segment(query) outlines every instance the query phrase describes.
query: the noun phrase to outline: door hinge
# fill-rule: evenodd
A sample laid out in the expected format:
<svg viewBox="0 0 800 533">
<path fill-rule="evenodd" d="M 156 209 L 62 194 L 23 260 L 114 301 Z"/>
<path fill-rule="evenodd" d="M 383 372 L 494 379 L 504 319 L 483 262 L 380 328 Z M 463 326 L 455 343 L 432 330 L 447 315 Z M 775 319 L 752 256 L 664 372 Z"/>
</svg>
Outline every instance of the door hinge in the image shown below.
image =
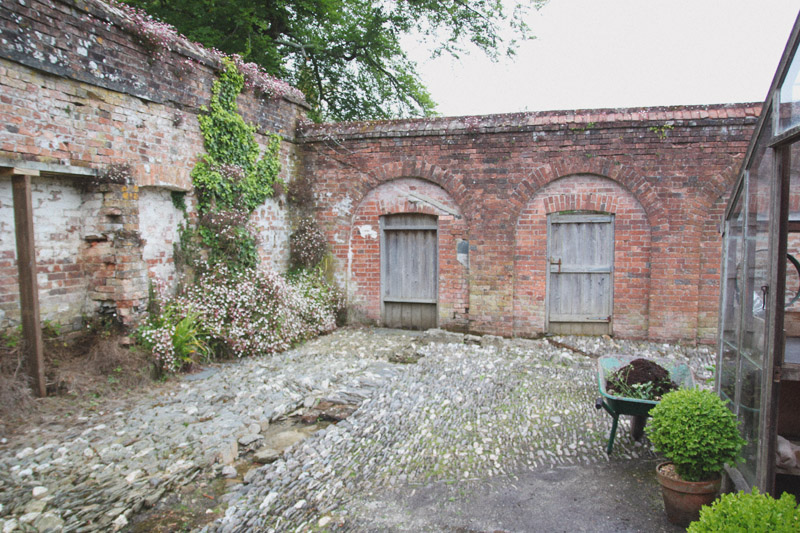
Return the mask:
<svg viewBox="0 0 800 533">
<path fill-rule="evenodd" d="M 773 382 L 778 383 L 781 381 L 782 371 L 782 367 L 778 365 L 776 365 L 773 369 Z"/>
</svg>

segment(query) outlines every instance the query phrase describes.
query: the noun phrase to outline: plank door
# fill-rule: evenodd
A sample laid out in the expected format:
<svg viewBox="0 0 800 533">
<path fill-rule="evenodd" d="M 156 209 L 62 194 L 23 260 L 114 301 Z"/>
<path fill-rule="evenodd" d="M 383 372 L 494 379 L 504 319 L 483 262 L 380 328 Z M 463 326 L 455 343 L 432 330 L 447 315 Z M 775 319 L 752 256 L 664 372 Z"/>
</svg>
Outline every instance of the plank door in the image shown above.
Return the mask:
<svg viewBox="0 0 800 533">
<path fill-rule="evenodd" d="M 578 213 L 552 214 L 548 216 L 548 235 L 547 246 L 548 252 L 546 326 L 548 332 L 556 334 L 582 334 L 599 335 L 612 333 L 614 236 L 614 215 Z"/>
<path fill-rule="evenodd" d="M 381 217 L 382 242 L 381 247 L 381 299 L 383 323 L 389 327 L 413 329 L 425 329 L 437 327 L 438 307 L 438 224 L 436 216 L 416 214 L 398 214 Z"/>
</svg>

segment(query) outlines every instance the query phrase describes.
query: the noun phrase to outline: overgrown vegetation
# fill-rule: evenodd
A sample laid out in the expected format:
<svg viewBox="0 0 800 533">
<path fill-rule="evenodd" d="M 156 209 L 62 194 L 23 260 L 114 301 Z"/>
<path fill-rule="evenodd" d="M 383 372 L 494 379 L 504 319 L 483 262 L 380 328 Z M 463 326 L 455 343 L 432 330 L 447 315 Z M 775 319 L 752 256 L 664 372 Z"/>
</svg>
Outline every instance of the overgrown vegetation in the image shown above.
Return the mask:
<svg viewBox="0 0 800 533">
<path fill-rule="evenodd" d="M 207 47 L 240 56 L 243 63 L 239 68 L 260 69 L 286 80 L 303 92 L 312 109 L 310 116 L 316 120 L 357 120 L 429 115 L 434 113 L 435 105 L 406 52 L 404 39 L 429 43 L 433 57 L 446 53 L 456 56 L 475 48 L 494 60 L 502 54 L 513 55 L 517 47 L 517 40 L 533 38 L 525 20 L 529 12 L 542 6 L 546 0 L 502 2 L 498 0 L 434 0 L 403 2 L 375 2 L 364 0 L 275 0 L 255 5 L 247 0 L 208 2 L 197 0 L 124 0 L 129 4 L 142 8 L 159 19 L 175 25 L 177 30 L 152 18 L 144 12 L 128 8 L 136 32 L 144 44 L 157 56 L 182 38 L 178 32 Z"/>
<path fill-rule="evenodd" d="M 42 326 L 44 343 L 45 375 L 48 395 L 65 395 L 84 400 L 90 403 L 103 396 L 120 391 L 132 389 L 150 380 L 152 374 L 150 354 L 138 347 L 126 345 L 121 327 L 118 323 L 105 317 L 99 317 L 91 320 L 87 319 L 81 331 L 63 334 L 59 324 L 45 321 Z M 21 327 L 0 335 L 0 427 L 5 423 L 15 423 L 26 419 L 35 407 L 27 369 L 22 333 Z"/>
<path fill-rule="evenodd" d="M 321 263 L 328 250 L 327 241 L 321 230 L 313 217 L 306 216 L 301 218 L 295 230 L 290 236 L 290 264 L 293 269 L 312 269 Z"/>
<path fill-rule="evenodd" d="M 271 135 L 263 154 L 255 138 L 255 128 L 244 121 L 238 112 L 236 100 L 244 85 L 244 78 L 232 61 L 224 60 L 225 69 L 213 86 L 211 102 L 199 117 L 206 152 L 192 172 L 197 202 L 196 225 L 188 222 L 180 228 L 180 242 L 176 249 L 177 261 L 189 267 L 190 281 L 172 297 L 162 282 L 156 281 L 151 290 L 149 314 L 137 332 L 138 340 L 152 352 L 159 370 L 171 372 L 191 367 L 215 357 L 238 357 L 272 353 L 286 349 L 298 342 L 335 328 L 343 307 L 340 292 L 327 282 L 319 264 L 327 250 L 325 238 L 313 218 L 307 215 L 313 203 L 310 185 L 305 179 L 289 201 L 300 220 L 290 239 L 292 274 L 285 277 L 259 269 L 257 234 L 249 222 L 253 211 L 283 186 L 279 178 L 279 136 Z M 185 211 L 185 199 L 173 197 L 173 204 Z"/>
<path fill-rule="evenodd" d="M 160 312 L 151 314 L 139 328 L 139 338 L 144 345 L 151 349 L 160 368 L 171 372 L 203 361 L 211 354 L 239 357 L 273 353 L 287 349 L 298 342 L 332 330 L 336 327 L 336 318 L 343 307 L 343 301 L 338 291 L 327 283 L 320 270 L 304 270 L 287 277 L 256 269 L 236 271 L 219 266 L 213 270 L 206 270 L 178 296 L 167 297 L 162 287 L 157 296 Z"/>
<path fill-rule="evenodd" d="M 278 157 L 280 138 L 276 135 L 269 136 L 268 145 L 263 154 L 255 138 L 255 127 L 246 123 L 238 112 L 236 100 L 244 85 L 244 78 L 232 61 L 225 59 L 223 72 L 213 86 L 210 105 L 202 108 L 199 120 L 207 153 L 203 154 L 191 174 L 197 197 L 198 221 L 196 231 L 208 255 L 208 262 L 212 267 L 221 263 L 233 270 L 253 268 L 258 264 L 256 235 L 248 222 L 253 211 L 273 194 L 280 168 Z"/>
</svg>

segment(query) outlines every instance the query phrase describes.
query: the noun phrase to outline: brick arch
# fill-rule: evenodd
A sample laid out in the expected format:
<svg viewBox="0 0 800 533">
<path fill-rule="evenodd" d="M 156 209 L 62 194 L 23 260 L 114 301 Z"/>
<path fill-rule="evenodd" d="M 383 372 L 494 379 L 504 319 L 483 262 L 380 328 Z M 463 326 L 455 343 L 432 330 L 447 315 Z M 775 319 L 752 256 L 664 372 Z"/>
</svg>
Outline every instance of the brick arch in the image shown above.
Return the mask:
<svg viewBox="0 0 800 533">
<path fill-rule="evenodd" d="M 348 234 L 346 255 L 336 258 L 346 265 L 346 283 L 349 303 L 362 319 L 375 322 L 380 321 L 380 216 L 401 213 L 417 213 L 438 216 L 439 312 L 439 324 L 450 329 L 467 329 L 469 293 L 468 286 L 468 267 L 457 260 L 457 245 L 460 240 L 467 238 L 467 224 L 457 203 L 443 187 L 428 180 L 415 177 L 403 177 L 382 181 L 366 193 L 353 210 Z M 419 201 L 408 194 L 415 192 L 433 200 L 433 202 Z"/>
<path fill-rule="evenodd" d="M 573 210 L 605 212 L 615 215 L 615 229 L 613 325 L 614 333 L 631 338 L 646 338 L 648 333 L 648 313 L 650 284 L 649 267 L 652 241 L 651 228 L 645 209 L 631 192 L 617 182 L 601 176 L 587 174 L 569 176 L 550 182 L 540 189 L 521 210 L 515 230 L 514 275 L 514 334 L 525 336 L 535 335 L 544 331 L 545 322 L 547 250 L 547 214 Z"/>
<path fill-rule="evenodd" d="M 721 172 L 703 180 L 700 184 L 698 195 L 700 210 L 715 205 L 721 197 L 727 198 L 731 193 L 739 173 L 743 158 L 741 157 L 732 157 L 733 162 Z"/>
<path fill-rule="evenodd" d="M 358 205 L 373 190 L 383 184 L 395 180 L 405 178 L 413 178 L 423 180 L 441 187 L 459 207 L 465 205 L 467 192 L 461 177 L 441 167 L 420 159 L 410 159 L 403 161 L 396 161 L 384 164 L 371 171 L 366 175 L 366 179 L 360 181 L 351 191 L 353 196 L 354 204 Z M 468 216 L 465 212 L 463 216 Z"/>
<path fill-rule="evenodd" d="M 559 179 L 574 175 L 592 175 L 601 176 L 615 182 L 630 192 L 641 206 L 646 214 L 648 222 L 652 225 L 657 218 L 657 214 L 663 209 L 658 199 L 655 189 L 633 168 L 615 160 L 598 157 L 574 157 L 555 159 L 533 169 L 528 175 L 517 187 L 512 195 L 511 204 L 517 219 L 522 210 L 537 193 L 549 184 Z"/>
</svg>

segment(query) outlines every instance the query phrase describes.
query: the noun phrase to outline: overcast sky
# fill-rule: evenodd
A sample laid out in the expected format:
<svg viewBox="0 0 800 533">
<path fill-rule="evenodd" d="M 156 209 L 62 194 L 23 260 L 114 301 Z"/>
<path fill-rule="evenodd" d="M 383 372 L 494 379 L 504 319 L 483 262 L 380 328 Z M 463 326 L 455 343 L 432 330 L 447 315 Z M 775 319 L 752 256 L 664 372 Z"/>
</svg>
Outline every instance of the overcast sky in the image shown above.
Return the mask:
<svg viewBox="0 0 800 533">
<path fill-rule="evenodd" d="M 439 105 L 438 112 L 447 116 L 545 110 L 763 101 L 800 6 L 800 0 L 552 0 L 539 11 L 531 13 L 528 22 L 538 39 L 523 43 L 515 58 L 493 63 L 477 52 L 457 60 L 447 57 L 429 60 L 425 49 L 415 49 L 411 55 L 418 63 L 421 76 Z"/>
</svg>

